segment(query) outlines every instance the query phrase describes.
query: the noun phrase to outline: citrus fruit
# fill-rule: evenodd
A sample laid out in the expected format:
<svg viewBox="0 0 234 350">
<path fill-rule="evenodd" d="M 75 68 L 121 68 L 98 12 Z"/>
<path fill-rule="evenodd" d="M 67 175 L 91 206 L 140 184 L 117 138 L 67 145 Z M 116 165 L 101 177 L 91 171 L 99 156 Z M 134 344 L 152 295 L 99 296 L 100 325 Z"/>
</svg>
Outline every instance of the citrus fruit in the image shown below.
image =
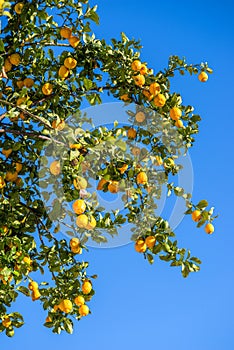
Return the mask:
<svg viewBox="0 0 234 350">
<path fill-rule="evenodd" d="M 201 218 L 201 214 L 200 210 L 194 210 L 191 215 L 192 215 L 192 220 L 196 222 L 198 222 Z"/>
<path fill-rule="evenodd" d="M 206 72 L 201 72 L 198 76 L 199 81 L 202 82 L 206 82 L 208 80 L 208 76 Z"/>
<path fill-rule="evenodd" d="M 90 293 L 92 289 L 92 285 L 90 281 L 89 280 L 85 280 L 82 285 L 82 290 L 83 294 L 88 294 Z"/>
<path fill-rule="evenodd" d="M 207 223 L 209 224 L 206 224 L 205 228 L 205 232 L 209 234 L 212 234 L 214 231 L 214 227 L 211 223 Z"/>
<path fill-rule="evenodd" d="M 76 219 L 76 223 L 79 228 L 86 228 L 86 227 L 88 224 L 88 219 L 87 215 L 83 214 L 79 215 Z"/>
<path fill-rule="evenodd" d="M 82 214 L 84 213 L 86 209 L 86 205 L 84 201 L 85 200 L 80 199 L 76 200 L 73 204 L 73 209 L 76 214 Z"/>
</svg>

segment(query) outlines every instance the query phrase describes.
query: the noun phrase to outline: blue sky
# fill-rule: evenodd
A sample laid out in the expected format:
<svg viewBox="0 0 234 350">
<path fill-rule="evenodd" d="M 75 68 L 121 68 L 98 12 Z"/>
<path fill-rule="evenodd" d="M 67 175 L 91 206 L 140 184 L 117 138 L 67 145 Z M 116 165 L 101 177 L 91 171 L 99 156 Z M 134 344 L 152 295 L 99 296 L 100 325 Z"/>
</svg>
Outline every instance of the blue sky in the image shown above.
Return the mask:
<svg viewBox="0 0 234 350">
<path fill-rule="evenodd" d="M 30 348 L 34 350 L 54 348 L 61 350 L 65 348 L 114 350 L 125 349 L 152 349 L 229 350 L 234 348 L 233 330 L 234 326 L 234 260 L 231 248 L 234 243 L 232 218 L 233 212 L 233 166 L 232 161 L 233 133 L 232 129 L 233 113 L 233 87 L 234 75 L 232 65 L 234 53 L 234 29 L 233 24 L 234 4 L 230 1 L 215 2 L 211 1 L 156 1 L 120 0 L 113 2 L 104 0 L 98 2 L 101 25 L 96 31 L 98 37 L 104 38 L 117 37 L 122 30 L 130 37 L 139 38 L 143 45 L 141 58 L 157 71 L 166 67 L 168 56 L 173 54 L 187 57 L 188 62 L 195 63 L 207 60 L 214 71 L 206 84 L 200 83 L 196 77 L 176 77 L 172 86 L 174 90 L 181 92 L 184 103 L 195 105 L 195 111 L 203 117 L 194 148 L 190 151 L 194 172 L 194 185 L 193 198 L 195 202 L 206 198 L 220 215 L 215 224 L 215 233 L 209 237 L 203 229 L 197 230 L 190 217 L 186 217 L 176 230 L 180 244 L 190 248 L 193 254 L 201 258 L 203 262 L 200 272 L 184 279 L 177 268 L 169 268 L 168 264 L 158 260 L 151 267 L 133 248 L 133 244 L 111 249 L 91 249 L 86 256 L 90 263 L 90 272 L 96 273 L 100 276 L 95 282 L 96 295 L 91 303 L 92 315 L 75 324 L 74 335 L 55 335 L 42 326 L 46 316 L 37 301 L 32 305 L 31 300 L 22 297 L 15 307 L 25 315 L 25 326 L 17 331 L 14 338 L 9 339 L 1 335 L 1 350 Z"/>
</svg>

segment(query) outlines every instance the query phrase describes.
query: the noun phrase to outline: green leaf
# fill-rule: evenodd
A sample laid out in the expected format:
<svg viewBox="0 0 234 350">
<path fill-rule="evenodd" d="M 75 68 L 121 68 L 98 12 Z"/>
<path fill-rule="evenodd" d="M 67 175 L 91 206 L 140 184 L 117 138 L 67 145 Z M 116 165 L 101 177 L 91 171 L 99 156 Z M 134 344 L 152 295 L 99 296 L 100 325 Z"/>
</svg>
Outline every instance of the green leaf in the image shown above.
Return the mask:
<svg viewBox="0 0 234 350">
<path fill-rule="evenodd" d="M 197 204 L 197 208 L 202 209 L 206 208 L 208 206 L 208 202 L 206 200 L 202 200 Z"/>
<path fill-rule="evenodd" d="M 148 253 L 146 254 L 148 262 L 151 264 L 155 263 L 154 262 L 154 258 L 153 255 L 152 255 Z"/>
</svg>

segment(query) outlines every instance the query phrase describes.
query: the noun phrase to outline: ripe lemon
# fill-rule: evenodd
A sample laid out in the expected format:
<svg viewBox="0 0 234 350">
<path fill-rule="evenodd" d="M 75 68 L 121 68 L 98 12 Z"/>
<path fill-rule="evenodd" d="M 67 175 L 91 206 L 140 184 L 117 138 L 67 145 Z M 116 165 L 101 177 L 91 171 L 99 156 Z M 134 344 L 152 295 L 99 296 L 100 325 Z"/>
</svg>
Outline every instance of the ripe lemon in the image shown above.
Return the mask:
<svg viewBox="0 0 234 350">
<path fill-rule="evenodd" d="M 60 78 L 64 79 L 68 77 L 70 72 L 68 68 L 64 65 L 62 65 L 59 69 L 58 74 Z"/>
<path fill-rule="evenodd" d="M 89 314 L 89 307 L 88 306 L 84 304 L 85 305 L 81 305 L 79 308 L 79 312 L 80 316 L 83 316 L 81 317 L 86 316 Z"/>
<path fill-rule="evenodd" d="M 60 29 L 60 33 L 61 37 L 66 38 L 64 39 L 68 39 L 70 38 L 72 34 L 72 30 L 71 29 L 67 27 L 64 27 Z"/>
<path fill-rule="evenodd" d="M 82 254 L 82 249 L 79 245 L 78 247 L 71 248 L 72 253 L 77 254 Z"/>
<path fill-rule="evenodd" d="M 64 312 L 66 313 L 70 313 L 72 310 L 72 303 L 69 299 L 65 299 L 61 301 L 59 305 L 59 309 Z"/>
<path fill-rule="evenodd" d="M 88 184 L 86 179 L 80 176 L 79 176 L 73 180 L 73 184 L 76 189 L 86 189 Z"/>
<path fill-rule="evenodd" d="M 139 74 L 133 77 L 133 78 L 135 82 L 136 85 L 142 87 L 145 83 L 145 77 L 141 74 Z"/>
<path fill-rule="evenodd" d="M 145 240 L 145 242 L 148 248 L 153 248 L 156 242 L 156 237 L 154 236 L 148 236 Z"/>
<path fill-rule="evenodd" d="M 144 75 L 148 73 L 148 69 L 147 69 L 146 65 L 142 64 L 140 70 L 140 74 Z"/>
<path fill-rule="evenodd" d="M 166 99 L 164 95 L 159 93 L 154 99 L 154 104 L 158 107 L 163 107 L 165 105 L 166 101 Z"/>
<path fill-rule="evenodd" d="M 98 184 L 97 186 L 97 190 L 102 190 L 104 185 L 108 182 L 108 181 L 104 179 L 101 179 Z"/>
<path fill-rule="evenodd" d="M 206 72 L 201 72 L 198 76 L 199 81 L 202 82 L 206 82 L 208 80 L 208 76 Z"/>
<path fill-rule="evenodd" d="M 201 211 L 199 210 L 194 210 L 191 215 L 192 215 L 192 220 L 196 222 L 198 222 L 201 218 Z"/>
<path fill-rule="evenodd" d="M 77 63 L 76 59 L 75 59 L 71 57 L 67 57 L 64 61 L 64 66 L 69 69 L 74 69 L 76 67 Z"/>
<path fill-rule="evenodd" d="M 74 303 L 78 306 L 80 306 L 85 304 L 85 300 L 83 296 L 80 295 L 78 296 L 74 299 Z"/>
<path fill-rule="evenodd" d="M 80 246 L 80 240 L 76 237 L 75 237 L 71 239 L 69 243 L 70 247 L 72 248 L 76 248 Z"/>
<path fill-rule="evenodd" d="M 149 89 L 150 94 L 154 96 L 154 97 L 159 94 L 161 90 L 160 86 L 157 82 L 153 82 L 155 83 L 150 84 Z"/>
<path fill-rule="evenodd" d="M 145 121 L 146 117 L 146 116 L 143 112 L 139 111 L 141 112 L 136 113 L 135 118 L 135 120 L 139 123 L 141 123 Z"/>
<path fill-rule="evenodd" d="M 61 169 L 60 162 L 56 160 L 54 161 L 50 164 L 50 173 L 55 176 L 59 175 L 61 173 Z"/>
<path fill-rule="evenodd" d="M 96 226 L 96 219 L 91 215 L 90 219 L 89 217 L 88 225 L 86 227 L 87 230 L 93 230 Z"/>
<path fill-rule="evenodd" d="M 119 189 L 119 186 L 118 181 L 111 181 L 108 186 L 108 191 L 112 193 L 117 193 Z"/>
<path fill-rule="evenodd" d="M 137 240 L 134 247 L 136 251 L 140 253 L 144 253 L 146 251 L 147 247 L 146 243 L 145 242 L 142 238 L 141 238 Z"/>
<path fill-rule="evenodd" d="M 33 289 L 31 296 L 32 297 L 32 301 L 36 301 L 36 300 L 40 299 L 41 295 L 38 289 L 34 290 Z"/>
<path fill-rule="evenodd" d="M 180 116 L 181 118 L 182 113 L 181 109 L 177 107 L 173 107 L 172 110 L 171 108 L 169 113 L 171 118 L 172 119 L 176 121 L 179 120 Z"/>
<path fill-rule="evenodd" d="M 143 95 L 148 99 L 146 100 L 151 101 L 153 98 L 154 97 L 153 94 L 149 93 L 151 92 L 147 90 L 143 90 Z"/>
<path fill-rule="evenodd" d="M 21 58 L 19 54 L 17 53 L 15 53 L 11 55 L 10 54 L 9 59 L 11 64 L 17 66 L 19 65 Z"/>
<path fill-rule="evenodd" d="M 142 171 L 138 173 L 137 176 L 136 180 L 137 184 L 146 184 L 148 180 L 147 174 L 143 171 Z"/>
<path fill-rule="evenodd" d="M 92 289 L 92 285 L 90 281 L 89 280 L 85 280 L 82 285 L 82 290 L 83 294 L 88 294 L 90 293 Z"/>
<path fill-rule="evenodd" d="M 68 40 L 70 44 L 73 48 L 76 48 L 78 45 L 80 41 L 81 40 L 77 37 L 73 36 L 71 36 Z"/>
<path fill-rule="evenodd" d="M 129 128 L 127 134 L 128 138 L 133 139 L 136 137 L 137 133 L 137 131 L 133 128 Z"/>
<path fill-rule="evenodd" d="M 31 88 L 34 84 L 34 80 L 30 78 L 25 78 L 23 82 L 24 86 L 28 88 Z"/>
<path fill-rule="evenodd" d="M 53 91 L 53 85 L 50 83 L 45 83 L 42 87 L 42 93 L 45 95 L 51 95 Z"/>
<path fill-rule="evenodd" d="M 175 122 L 175 126 L 179 128 L 183 128 L 184 127 L 183 122 L 182 120 L 178 120 Z"/>
<path fill-rule="evenodd" d="M 6 73 L 10 71 L 11 71 L 12 67 L 12 65 L 9 59 L 10 58 L 6 58 L 6 59 L 4 63 L 4 68 Z"/>
<path fill-rule="evenodd" d="M 82 214 L 84 213 L 86 209 L 86 205 L 84 201 L 85 200 L 80 199 L 76 200 L 73 204 L 73 209 L 76 214 Z"/>
<path fill-rule="evenodd" d="M 140 70 L 142 66 L 141 62 L 138 60 L 136 60 L 132 62 L 131 66 L 132 70 L 136 71 L 140 71 Z"/>
<path fill-rule="evenodd" d="M 86 227 L 88 224 L 88 219 L 87 215 L 83 214 L 79 215 L 76 219 L 76 223 L 79 228 L 86 228 Z"/>
<path fill-rule="evenodd" d="M 207 223 L 209 224 L 206 224 L 205 228 L 205 232 L 209 234 L 212 234 L 214 231 L 214 227 L 211 223 Z"/>
<path fill-rule="evenodd" d="M 9 328 L 11 326 L 11 322 L 10 317 L 9 318 L 8 316 L 4 318 L 2 322 L 2 324 L 5 328 Z"/>
<path fill-rule="evenodd" d="M 28 286 L 28 287 L 31 291 L 39 289 L 38 288 L 38 283 L 34 281 L 31 281 Z"/>
<path fill-rule="evenodd" d="M 5 179 L 6 181 L 13 182 L 17 179 L 18 175 L 18 174 L 19 173 L 15 172 L 8 171 L 6 174 Z"/>
<path fill-rule="evenodd" d="M 24 6 L 24 4 L 19 2 L 20 3 L 17 3 L 14 7 L 14 9 L 17 14 L 21 14 L 22 12 L 22 10 Z"/>
</svg>

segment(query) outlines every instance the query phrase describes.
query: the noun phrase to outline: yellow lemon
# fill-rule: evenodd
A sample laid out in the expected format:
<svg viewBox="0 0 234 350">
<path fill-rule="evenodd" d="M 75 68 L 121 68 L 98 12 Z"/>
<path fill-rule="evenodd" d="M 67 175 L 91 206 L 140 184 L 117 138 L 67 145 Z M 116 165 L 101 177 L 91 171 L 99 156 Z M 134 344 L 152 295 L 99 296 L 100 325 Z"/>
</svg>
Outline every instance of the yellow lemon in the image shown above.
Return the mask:
<svg viewBox="0 0 234 350">
<path fill-rule="evenodd" d="M 60 78 L 64 79 L 68 77 L 70 72 L 68 68 L 64 65 L 62 65 L 59 69 L 58 74 Z"/>
<path fill-rule="evenodd" d="M 89 307 L 88 306 L 84 304 L 85 305 L 81 305 L 79 308 L 79 312 L 80 316 L 83 316 L 81 317 L 86 316 L 89 314 Z"/>
<path fill-rule="evenodd" d="M 143 171 L 142 171 L 138 173 L 137 176 L 136 180 L 137 184 L 146 184 L 148 180 L 147 174 Z"/>
<path fill-rule="evenodd" d="M 77 37 L 73 36 L 71 36 L 68 40 L 70 44 L 73 48 L 76 48 L 78 45 L 80 41 L 81 40 Z"/>
<path fill-rule="evenodd" d="M 154 100 L 154 104 L 158 107 L 163 107 L 165 105 L 166 101 L 166 99 L 164 95 L 159 93 L 154 99 L 153 102 Z"/>
<path fill-rule="evenodd" d="M 157 82 L 153 82 L 155 83 L 150 84 L 149 89 L 150 94 L 154 96 L 158 95 L 159 94 L 161 90 L 160 86 Z"/>
<path fill-rule="evenodd" d="M 17 66 L 19 65 L 21 59 L 19 54 L 17 53 L 15 53 L 11 55 L 10 54 L 9 59 L 11 64 Z"/>
<path fill-rule="evenodd" d="M 202 82 L 206 82 L 208 80 L 208 76 L 206 72 L 201 72 L 198 76 L 199 81 Z"/>
<path fill-rule="evenodd" d="M 42 87 L 42 93 L 45 95 L 51 95 L 53 91 L 53 85 L 50 83 L 45 83 Z"/>
<path fill-rule="evenodd" d="M 90 293 L 92 289 L 92 285 L 90 281 L 89 280 L 85 280 L 82 285 L 82 290 L 83 294 L 88 294 Z"/>
<path fill-rule="evenodd" d="M 181 118 L 182 113 L 181 109 L 177 107 L 173 107 L 172 110 L 171 108 L 169 113 L 171 118 L 172 119 L 176 121 L 179 120 L 180 116 Z"/>
<path fill-rule="evenodd" d="M 141 62 L 138 60 L 134 60 L 131 65 L 132 70 L 136 71 L 140 71 L 140 70 L 142 66 Z"/>
<path fill-rule="evenodd" d="M 25 78 L 23 82 L 24 86 L 28 88 L 31 88 L 34 84 L 34 80 L 30 78 Z"/>
<path fill-rule="evenodd" d="M 21 14 L 22 12 L 22 8 L 23 10 L 24 4 L 20 2 L 18 3 L 14 6 L 14 9 L 17 14 Z"/>
<path fill-rule="evenodd" d="M 71 57 L 67 57 L 64 61 L 64 66 L 69 69 L 74 69 L 76 67 L 77 63 L 76 59 L 75 59 Z"/>
<path fill-rule="evenodd" d="M 83 296 L 80 295 L 78 296 L 74 299 L 74 303 L 78 306 L 80 306 L 85 304 L 85 300 Z"/>
<path fill-rule="evenodd" d="M 61 37 L 66 38 L 64 39 L 68 39 L 70 38 L 72 34 L 72 30 L 71 29 L 67 27 L 64 27 L 60 29 L 60 33 Z"/>
<path fill-rule="evenodd" d="M 191 215 L 192 215 L 192 220 L 196 222 L 198 222 L 201 218 L 201 211 L 199 210 L 194 210 Z"/>
<path fill-rule="evenodd" d="M 85 200 L 80 199 L 76 200 L 73 204 L 73 209 L 76 214 L 82 214 L 84 213 L 86 209 L 86 205 L 84 201 Z"/>
<path fill-rule="evenodd" d="M 148 248 L 153 248 L 156 242 L 156 237 L 154 236 L 148 236 L 145 240 L 145 242 Z"/>
<path fill-rule="evenodd" d="M 79 228 L 86 228 L 86 227 L 88 224 L 88 219 L 87 215 L 83 214 L 80 214 L 76 219 L 76 223 Z"/>
<path fill-rule="evenodd" d="M 60 174 L 61 173 L 61 169 L 60 162 L 56 160 L 52 162 L 50 166 L 50 172 L 51 174 L 56 176 Z"/>
<path fill-rule="evenodd" d="M 205 232 L 209 234 L 212 234 L 214 231 L 214 227 L 211 223 L 207 223 L 209 224 L 206 224 L 205 228 Z"/>
</svg>

